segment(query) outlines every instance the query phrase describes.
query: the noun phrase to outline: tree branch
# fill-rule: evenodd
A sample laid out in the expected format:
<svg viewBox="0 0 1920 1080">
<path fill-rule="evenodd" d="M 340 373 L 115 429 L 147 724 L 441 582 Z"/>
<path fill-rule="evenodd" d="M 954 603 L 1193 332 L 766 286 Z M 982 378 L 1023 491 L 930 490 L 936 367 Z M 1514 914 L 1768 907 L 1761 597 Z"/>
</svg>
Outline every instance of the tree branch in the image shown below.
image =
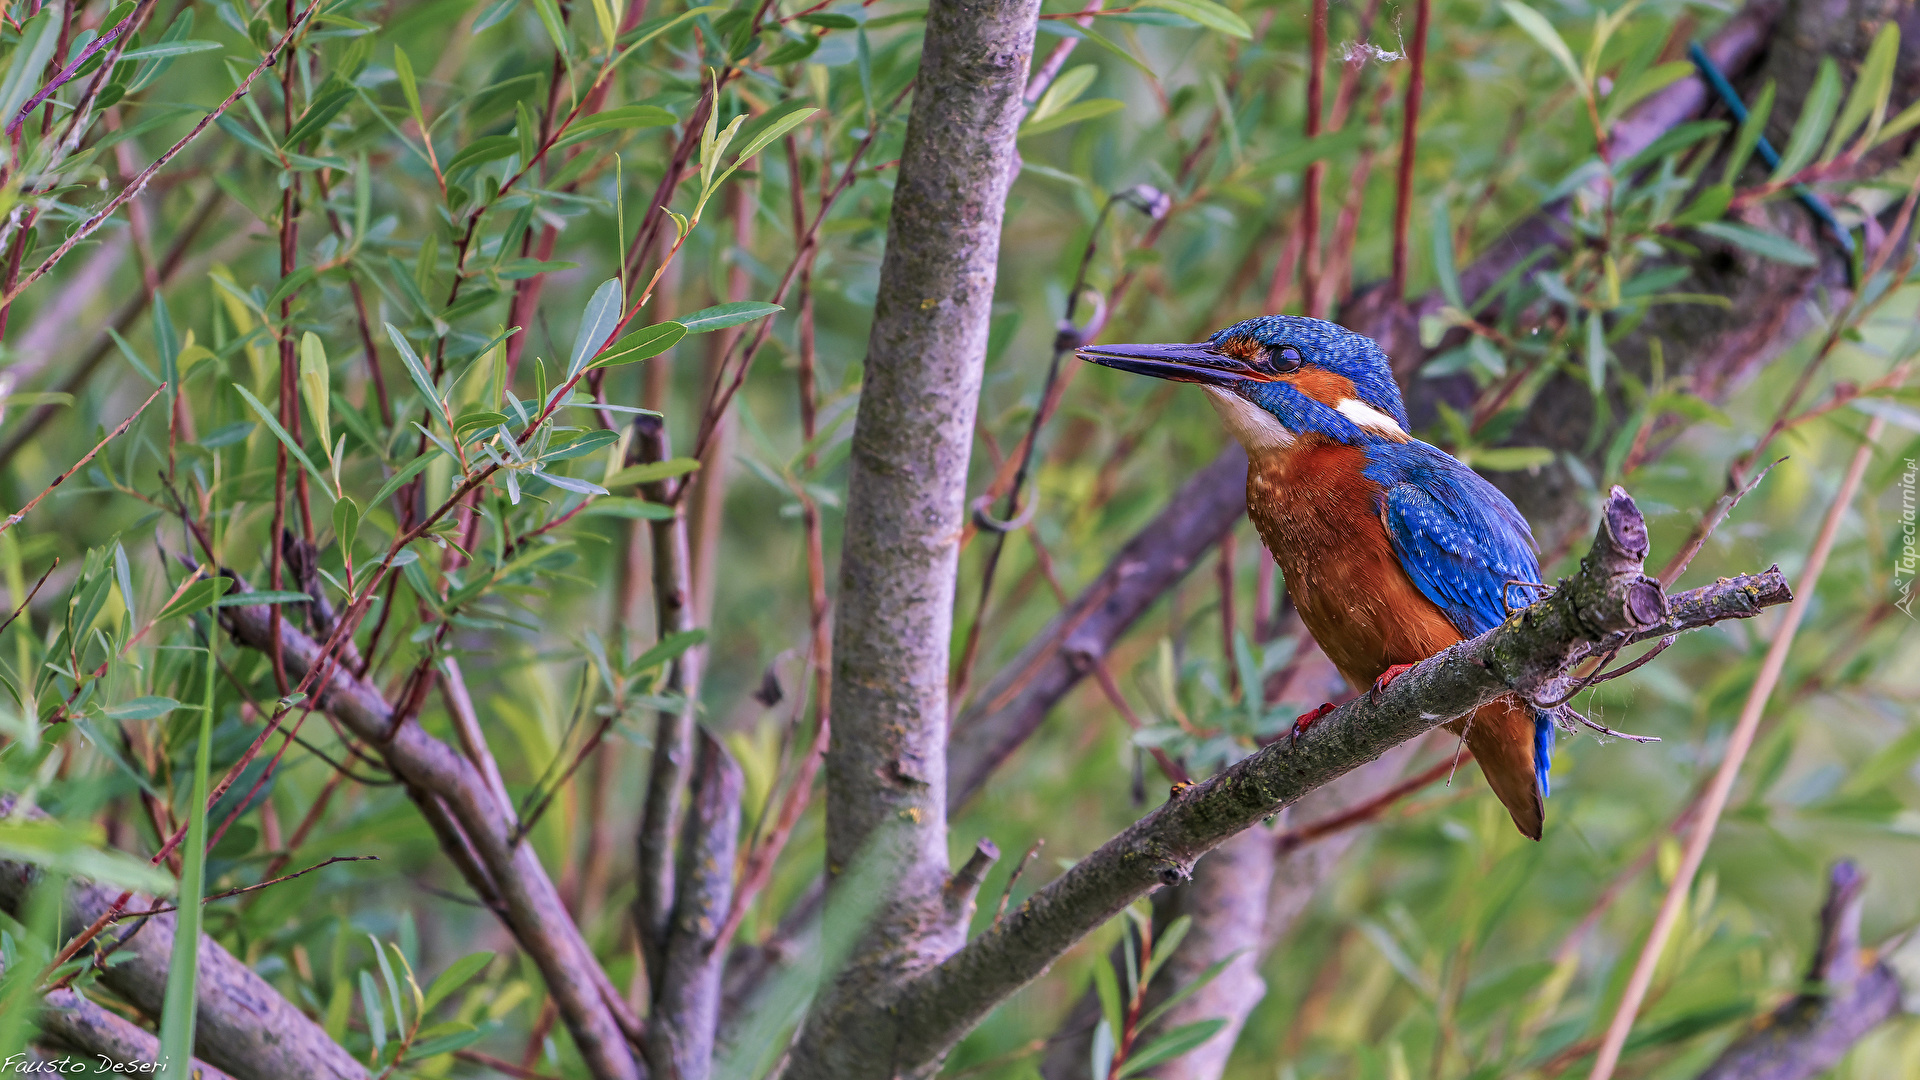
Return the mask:
<svg viewBox="0 0 1920 1080">
<path fill-rule="evenodd" d="M 671 663 L 666 690 L 685 696 L 679 711 L 659 713 L 655 727 L 648 784 L 638 842 L 636 920 L 642 952 L 650 974 L 662 970 L 675 895 L 674 837 L 679 825 L 681 793 L 687 784 L 692 763 L 695 709 L 700 683 L 700 648 L 689 648 Z M 656 607 L 656 629 L 659 637 L 692 629 L 694 616 L 686 506 L 672 499 L 670 482 L 663 480 L 641 486 L 647 500 L 674 507 L 674 517 L 650 522 L 653 584 Z M 635 419 L 628 464 L 663 462 L 671 456 L 669 436 L 660 417 L 640 416 Z"/>
<path fill-rule="evenodd" d="M 195 1054 L 225 1072 L 242 1077 L 283 1077 L 309 1080 L 367 1080 L 364 1068 L 302 1012 L 207 934 L 199 939 Z M 175 933 L 175 914 L 167 913 L 132 922 L 116 931 L 125 940 L 98 978 L 103 985 L 150 1017 L 160 1016 Z M 67 886 L 64 920 L 70 925 L 89 926 L 114 907 L 122 890 L 78 880 Z M 30 864 L 0 860 L 0 909 L 20 919 L 30 894 L 42 875 Z M 76 1033 L 90 1027 L 102 1039 L 116 1037 L 84 1016 L 74 1019 Z M 14 796 L 0 794 L 0 818 L 13 812 Z M 152 898 L 136 894 L 131 902 L 139 909 L 156 906 Z M 53 1009 L 65 1007 L 50 994 Z"/>
<path fill-rule="evenodd" d="M 1882 1022 L 1902 1012 L 1902 996 L 1920 993 L 1920 979 L 1911 971 L 1897 972 L 1884 956 L 1890 949 L 1861 951 L 1859 931 L 1865 877 L 1852 862 L 1843 860 L 1832 867 L 1828 897 L 1820 912 L 1821 934 L 1807 977 L 1810 988 L 1759 1019 L 1698 1076 L 1698 1080 L 1807 1080 L 1826 1073 L 1852 1046 Z"/>
<path fill-rule="evenodd" d="M 1372 700 L 1363 695 L 1318 722 L 1292 747 L 1278 742 L 1181 793 L 1090 855 L 964 948 L 910 983 L 886 1011 L 893 1024 L 895 1068 L 908 1073 L 937 1060 L 993 1007 L 1038 975 L 1076 941 L 1153 887 L 1185 881 L 1195 860 L 1227 839 L 1386 750 L 1509 691 L 1540 701 L 1565 694 L 1577 663 L 1643 637 L 1752 615 L 1791 596 L 1779 572 L 1715 583 L 1680 599 L 1671 612 L 1657 583 L 1642 572 L 1647 546 L 1644 522 L 1630 498 L 1616 487 L 1603 513 L 1599 535 L 1576 575 L 1563 579 L 1551 595 L 1490 631 L 1420 663 Z"/>
<path fill-rule="evenodd" d="M 624 1006 L 571 918 L 531 844 L 515 841 L 514 823 L 478 769 L 457 750 L 426 732 L 416 721 L 395 726 L 393 711 L 376 687 L 330 664 L 325 681 L 312 695 L 320 706 L 381 754 L 388 767 L 407 784 L 417 803 L 438 802 L 445 818 L 427 814 L 448 853 L 486 898 L 490 892 L 497 903 L 496 911 L 538 967 L 581 1054 L 595 1078 L 636 1080 L 644 1074 L 626 1046 L 638 1023 L 621 1014 Z M 222 623 L 237 642 L 264 652 L 273 647 L 273 622 L 265 606 L 236 606 L 219 609 Z M 303 632 L 281 620 L 278 631 L 281 654 L 290 679 L 302 680 L 318 659 L 322 648 Z"/>
<path fill-rule="evenodd" d="M 893 201 L 850 456 L 842 567 L 833 649 L 836 707 L 827 759 L 827 869 L 837 875 L 862 857 L 879 859 L 895 872 L 894 885 L 867 937 L 816 1003 L 794 1047 L 786 1075 L 796 1080 L 853 1080 L 895 1076 L 890 1012 L 872 1006 L 893 996 L 902 978 L 932 966 L 963 942 L 969 905 L 949 904 L 946 824 L 949 648 L 965 494 L 1014 149 L 1039 8 L 1038 0 L 931 0 L 917 84 L 940 92 L 914 94 Z"/>
<path fill-rule="evenodd" d="M 36 1022 L 40 1033 L 35 1041 L 80 1053 L 89 1057 L 128 1066 L 150 1064 L 160 1060 L 159 1042 L 155 1035 L 69 989 L 58 989 L 45 994 Z M 196 1058 L 191 1066 L 198 1080 L 233 1080 L 228 1074 Z M 104 1071 L 90 1067 L 88 1072 Z"/>
<path fill-rule="evenodd" d="M 744 779 L 740 768 L 717 740 L 703 730 L 700 734 L 690 805 L 682 837 L 676 899 L 664 952 L 664 969 L 655 973 L 656 991 L 649 1037 L 649 1060 L 657 1075 L 684 1080 L 704 1080 L 710 1073 L 719 1017 L 725 952 L 717 948 L 718 934 L 730 905 Z"/>
</svg>

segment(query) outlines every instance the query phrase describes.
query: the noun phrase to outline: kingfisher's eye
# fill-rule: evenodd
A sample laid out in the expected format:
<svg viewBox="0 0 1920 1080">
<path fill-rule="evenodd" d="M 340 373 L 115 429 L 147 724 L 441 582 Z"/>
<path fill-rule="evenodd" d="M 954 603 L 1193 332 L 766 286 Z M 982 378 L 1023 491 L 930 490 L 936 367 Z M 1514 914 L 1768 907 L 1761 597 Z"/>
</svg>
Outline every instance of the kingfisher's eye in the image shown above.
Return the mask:
<svg viewBox="0 0 1920 1080">
<path fill-rule="evenodd" d="M 1282 373 L 1290 373 L 1298 370 L 1302 364 L 1303 356 L 1299 349 L 1290 345 L 1281 345 L 1272 352 L 1272 363 L 1277 370 Z"/>
</svg>

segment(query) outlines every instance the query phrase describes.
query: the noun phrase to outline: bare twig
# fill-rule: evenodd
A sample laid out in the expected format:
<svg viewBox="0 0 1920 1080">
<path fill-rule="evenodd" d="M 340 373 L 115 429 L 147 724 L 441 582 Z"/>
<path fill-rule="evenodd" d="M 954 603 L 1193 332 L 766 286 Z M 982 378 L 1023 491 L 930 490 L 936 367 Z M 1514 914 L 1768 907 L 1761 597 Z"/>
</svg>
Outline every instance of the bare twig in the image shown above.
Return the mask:
<svg viewBox="0 0 1920 1080">
<path fill-rule="evenodd" d="M 28 514 L 46 497 L 89 462 L 110 442 L 126 431 L 148 406 L 167 389 L 167 384 L 161 383 L 133 412 L 73 465 L 59 475 L 17 512 L 0 521 L 0 533 L 4 533 Z"/>
</svg>

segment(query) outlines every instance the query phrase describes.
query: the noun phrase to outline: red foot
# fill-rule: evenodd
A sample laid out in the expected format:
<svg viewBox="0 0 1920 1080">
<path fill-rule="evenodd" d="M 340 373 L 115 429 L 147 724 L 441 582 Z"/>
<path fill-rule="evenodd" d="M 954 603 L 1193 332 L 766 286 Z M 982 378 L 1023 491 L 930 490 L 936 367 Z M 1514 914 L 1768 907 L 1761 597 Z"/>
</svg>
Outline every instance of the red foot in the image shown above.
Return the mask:
<svg viewBox="0 0 1920 1080">
<path fill-rule="evenodd" d="M 1375 681 L 1369 693 L 1369 702 L 1377 701 L 1378 694 L 1403 673 L 1415 666 L 1414 664 L 1395 664 L 1386 669 Z"/>
<path fill-rule="evenodd" d="M 1291 751 L 1300 736 L 1304 733 L 1316 722 L 1334 711 L 1335 707 L 1332 703 L 1324 703 L 1312 712 L 1302 714 L 1297 717 L 1289 736 L 1288 747 Z"/>
</svg>

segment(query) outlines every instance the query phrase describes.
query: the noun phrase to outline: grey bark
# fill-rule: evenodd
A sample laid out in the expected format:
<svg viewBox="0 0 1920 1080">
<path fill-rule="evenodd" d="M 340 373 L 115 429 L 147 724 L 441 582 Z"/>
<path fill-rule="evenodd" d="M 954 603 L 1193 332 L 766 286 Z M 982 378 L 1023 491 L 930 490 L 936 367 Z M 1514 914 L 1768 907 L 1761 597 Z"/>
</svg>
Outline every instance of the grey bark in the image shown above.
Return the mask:
<svg viewBox="0 0 1920 1080">
<path fill-rule="evenodd" d="M 160 1060 L 158 1037 L 116 1013 L 110 1011 L 68 988 L 47 993 L 42 1000 L 42 1009 L 35 1021 L 40 1031 L 35 1041 L 52 1050 L 78 1055 L 91 1072 L 105 1071 L 103 1063 L 132 1066 L 149 1065 Z M 195 1057 L 192 1067 L 198 1080 L 233 1080 L 228 1074 Z M 60 1060 L 55 1055 L 42 1060 Z"/>
<path fill-rule="evenodd" d="M 882 1016 L 894 1071 L 911 1074 L 937 1061 L 991 1009 L 1036 976 L 1079 939 L 1152 888 L 1184 882 L 1198 857 L 1306 794 L 1402 743 L 1507 692 L 1538 701 L 1554 700 L 1574 689 L 1573 665 L 1638 641 L 1729 618 L 1749 617 L 1792 597 L 1779 571 L 1730 579 L 1673 598 L 1672 605 L 1641 567 L 1647 552 L 1644 522 L 1626 493 L 1616 488 L 1603 512 L 1600 533 L 1577 573 L 1563 580 L 1549 597 L 1485 634 L 1452 647 L 1401 676 L 1374 700 L 1366 695 L 1333 711 L 1292 747 L 1279 742 L 1188 788 L 1087 857 L 954 955 L 909 983 L 901 994 L 866 1006 Z M 847 1027 L 871 1025 L 843 1006 Z"/>
<path fill-rule="evenodd" d="M 1885 961 L 1886 948 L 1870 954 L 1873 962 L 1863 964 L 1859 930 L 1865 878 L 1851 862 L 1841 861 L 1831 870 L 1829 895 L 1821 911 L 1821 934 L 1807 978 L 1816 988 L 1800 994 L 1756 1022 L 1699 1075 L 1698 1080 L 1807 1080 L 1826 1073 L 1864 1036 L 1885 1021 L 1902 1012 L 1903 995 L 1920 1000 L 1920 979 L 1909 973 L 1905 978 Z"/>
<path fill-rule="evenodd" d="M 714 947 L 731 902 L 743 780 L 741 770 L 721 744 L 705 731 L 700 732 L 690 811 L 686 816 L 676 877 L 677 893 L 664 953 L 664 969 L 658 972 L 655 1005 L 649 1029 L 649 1060 L 655 1076 L 667 1080 L 705 1080 L 710 1074 L 720 1011 L 722 968 L 727 955 Z"/>
<path fill-rule="evenodd" d="M 964 496 L 1013 151 L 1039 6 L 1037 0 L 932 0 L 895 195 L 851 449 L 847 511 L 833 652 L 836 716 L 826 761 L 828 870 L 838 876 L 861 857 L 879 858 L 898 876 L 872 930 L 816 1004 L 793 1051 L 787 1075 L 802 1080 L 849 1080 L 896 1075 L 894 1017 L 884 1006 L 904 978 L 936 963 L 960 945 L 966 926 L 947 902 L 946 773 L 949 641 Z"/>
<path fill-rule="evenodd" d="M 650 975 L 662 969 L 675 895 L 674 838 L 679 828 L 682 796 L 692 765 L 695 717 L 703 650 L 697 646 L 682 653 L 669 670 L 667 690 L 685 695 L 685 705 L 676 712 L 660 712 L 655 727 L 648 784 L 637 844 L 635 917 L 642 953 Z M 672 519 L 650 522 L 657 633 L 661 637 L 693 629 L 694 615 L 686 500 L 672 498 L 669 482 L 664 480 L 641 486 L 647 500 L 675 508 Z M 659 462 L 671 457 L 669 437 L 661 417 L 640 416 L 634 421 L 628 464 Z"/>
<path fill-rule="evenodd" d="M 202 933 L 199 944 L 195 1052 L 201 1058 L 240 1080 L 366 1080 L 365 1069 L 283 996 L 209 936 Z M 104 986 L 151 1018 L 160 1017 L 175 930 L 175 916 L 170 913 L 122 923 L 109 929 L 102 940 L 131 933 L 98 978 Z M 66 891 L 64 925 L 87 927 L 111 909 L 122 890 L 84 881 L 73 881 Z M 0 908 L 17 919 L 21 917 L 40 872 L 30 864 L 0 860 Z M 98 1007 L 85 1002 L 86 1008 L 50 1022 L 77 1039 L 119 1040 L 124 1049 L 132 1034 L 107 1023 Z M 124 911 L 142 911 L 158 905 L 152 898 L 136 893 Z M 78 1001 L 49 1000 L 56 1012 L 85 1001 L 69 994 Z M 13 796 L 0 796 L 0 817 L 12 812 Z"/>
<path fill-rule="evenodd" d="M 645 1073 L 628 1048 L 628 1031 L 638 1026 L 615 1012 L 623 1004 L 567 911 L 532 845 L 517 839 L 513 821 L 499 805 L 483 775 L 460 751 L 426 732 L 416 721 L 394 726 L 392 709 L 377 688 L 335 666 L 313 695 L 318 705 L 378 752 L 426 813 L 445 849 L 479 896 L 486 900 L 539 968 L 559 1013 L 591 1073 L 601 1080 L 638 1080 Z M 237 642 L 262 651 L 270 647 L 273 624 L 267 607 L 237 606 L 219 609 L 222 623 Z M 290 676 L 299 681 L 318 660 L 322 647 L 282 619 L 279 623 L 282 659 Z"/>
</svg>

